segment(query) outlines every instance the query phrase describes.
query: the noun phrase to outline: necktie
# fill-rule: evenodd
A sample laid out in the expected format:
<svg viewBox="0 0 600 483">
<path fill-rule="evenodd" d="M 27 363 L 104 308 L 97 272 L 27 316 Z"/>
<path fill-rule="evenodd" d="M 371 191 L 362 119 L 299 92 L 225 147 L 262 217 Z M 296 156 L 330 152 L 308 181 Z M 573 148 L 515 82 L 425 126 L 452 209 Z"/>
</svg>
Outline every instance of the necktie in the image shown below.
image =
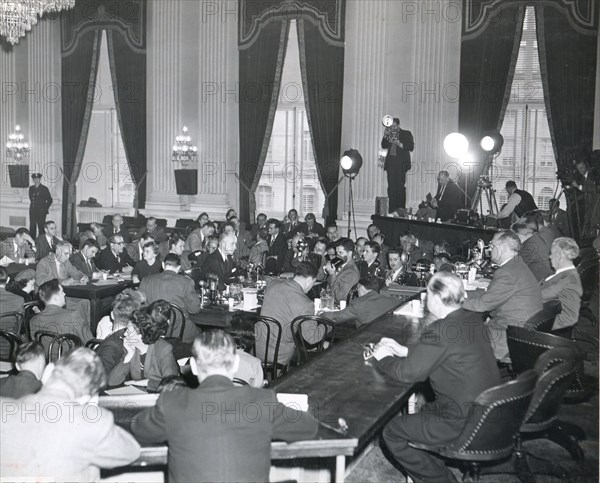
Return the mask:
<svg viewBox="0 0 600 483">
<path fill-rule="evenodd" d="M 93 273 L 94 270 L 93 269 L 91 262 L 91 260 L 86 258 L 86 261 L 88 266 L 91 273 Z"/>
<path fill-rule="evenodd" d="M 439 197 L 439 200 L 441 200 L 443 196 L 446 186 L 447 185 L 444 185 L 441 190 Z"/>
</svg>

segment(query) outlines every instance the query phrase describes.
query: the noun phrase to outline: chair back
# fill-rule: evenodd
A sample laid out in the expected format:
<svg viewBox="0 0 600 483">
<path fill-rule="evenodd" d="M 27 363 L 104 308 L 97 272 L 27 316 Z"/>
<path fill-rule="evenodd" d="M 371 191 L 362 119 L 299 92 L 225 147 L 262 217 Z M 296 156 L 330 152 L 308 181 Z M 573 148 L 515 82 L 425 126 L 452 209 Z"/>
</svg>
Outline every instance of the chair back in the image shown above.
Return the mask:
<svg viewBox="0 0 600 483">
<path fill-rule="evenodd" d="M 104 342 L 104 339 L 98 339 L 94 338 L 89 340 L 85 343 L 85 347 L 95 351 L 98 346 L 103 342 Z"/>
<path fill-rule="evenodd" d="M 73 334 L 57 334 L 52 332 L 40 330 L 35 333 L 34 336 L 35 340 L 41 343 L 46 347 L 47 353 L 47 363 L 53 362 L 61 358 L 62 354 L 83 346 L 83 343 L 79 337 Z"/>
<path fill-rule="evenodd" d="M 265 344 L 264 351 L 264 361 L 262 364 L 266 379 L 270 373 L 271 381 L 277 378 L 278 369 L 282 369 L 285 373 L 285 368 L 277 363 L 279 354 L 279 350 L 282 336 L 282 327 L 279 321 L 273 318 L 265 316 L 259 316 L 253 318 L 255 335 L 259 331 L 263 332 L 265 336 L 263 342 L 263 336 L 256 340 L 252 348 L 252 355 L 256 356 L 256 348 L 257 344 Z M 270 353 L 270 346 L 273 346 L 273 357 L 269 357 Z"/>
<path fill-rule="evenodd" d="M 582 250 L 581 257 L 582 257 L 577 267 L 583 289 L 583 294 L 581 298 L 582 305 L 589 302 L 594 291 L 598 284 L 598 255 L 595 250 L 592 249 L 588 250 Z"/>
<path fill-rule="evenodd" d="M 556 317 L 562 310 L 562 306 L 560 300 L 551 300 L 543 303 L 543 309 L 530 317 L 524 327 L 542 332 L 551 332 Z"/>
<path fill-rule="evenodd" d="M 28 339 L 32 339 L 30 324 L 31 320 L 34 316 L 45 308 L 44 302 L 40 300 L 33 300 L 24 304 L 24 311 L 23 318 L 22 331 Z M 35 310 L 37 307 L 38 311 Z"/>
<path fill-rule="evenodd" d="M 3 330 L 17 335 L 21 334 L 23 317 L 21 313 L 14 311 L 0 314 L 0 326 Z M 0 352 L 2 359 L 0 360 L 10 360 L 9 356 L 11 349 L 10 345 L 3 337 L 0 341 Z"/>
<path fill-rule="evenodd" d="M 5 374 L 12 372 L 14 368 L 15 358 L 18 346 L 24 342 L 20 336 L 13 332 L 2 330 L 0 330 L 0 346 L 3 348 L 0 352 L 0 361 L 5 362 L 10 362 L 12 365 L 10 370 L 1 369 L 0 373 Z"/>
<path fill-rule="evenodd" d="M 232 383 L 233 381 L 234 386 L 249 386 L 248 382 L 245 381 L 245 380 L 238 378 L 233 378 Z"/>
<path fill-rule="evenodd" d="M 182 339 L 184 333 L 186 322 L 186 318 L 185 313 L 181 307 L 174 303 L 168 302 L 171 307 L 172 311 L 169 323 L 169 330 L 166 338 L 175 338 Z M 176 324 L 179 321 L 181 321 L 181 325 L 179 329 L 178 333 L 174 333 Z"/>
<path fill-rule="evenodd" d="M 328 347 L 332 347 L 335 334 L 335 324 L 329 319 L 324 317 L 311 315 L 298 316 L 292 321 L 291 326 L 295 346 L 298 353 L 298 362 L 301 364 L 307 362 L 312 355 L 322 352 L 325 348 L 325 341 L 329 343 Z M 319 338 L 316 342 L 312 343 L 307 342 L 303 334 L 308 330 L 322 332 L 322 334 L 318 334 Z M 313 327 L 309 329 L 305 326 L 311 324 Z"/>
<path fill-rule="evenodd" d="M 574 381 L 576 370 L 576 353 L 570 349 L 562 348 L 548 350 L 540 356 L 534 368 L 538 378 L 534 394 L 523 425 L 520 432 L 536 432 L 546 430 L 552 426 L 557 416 L 562 400 Z"/>
<path fill-rule="evenodd" d="M 468 421 L 461 435 L 440 453 L 444 456 L 455 459 L 471 461 L 491 461 L 507 457 L 512 453 L 515 443 L 515 438 L 526 416 L 535 389 L 537 374 L 531 370 L 522 374 L 516 379 L 495 387 L 487 389 L 478 396 L 473 404 L 472 413 L 468 416 Z"/>
</svg>

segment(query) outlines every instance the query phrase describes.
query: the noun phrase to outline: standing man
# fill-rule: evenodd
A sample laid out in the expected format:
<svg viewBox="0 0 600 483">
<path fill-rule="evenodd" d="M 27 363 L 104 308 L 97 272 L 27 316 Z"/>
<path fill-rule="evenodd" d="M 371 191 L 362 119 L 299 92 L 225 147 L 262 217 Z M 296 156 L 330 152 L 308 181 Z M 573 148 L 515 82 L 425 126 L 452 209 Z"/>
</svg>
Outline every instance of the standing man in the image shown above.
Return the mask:
<svg viewBox="0 0 600 483">
<path fill-rule="evenodd" d="M 454 218 L 456 211 L 464 206 L 462 193 L 456 183 L 450 179 L 448 171 L 444 170 L 439 172 L 437 179 L 438 183 L 437 193 L 432 201 L 432 206 L 437 209 L 436 218 L 440 218 L 442 222 L 444 222 Z"/>
<path fill-rule="evenodd" d="M 44 231 L 44 226 L 49 209 L 53 202 L 49 189 L 44 185 L 41 184 L 42 173 L 33 173 L 32 177 L 34 185 L 29 187 L 29 192 L 30 206 L 29 210 L 30 220 L 30 234 L 34 240 L 37 236 L 38 230 L 41 235 Z"/>
<path fill-rule="evenodd" d="M 499 211 L 497 218 L 500 220 L 510 217 L 514 214 L 518 218 L 531 211 L 537 210 L 538 208 L 531 194 L 526 191 L 518 189 L 516 183 L 513 181 L 506 181 L 506 190 L 509 196 L 507 204 Z"/>
<path fill-rule="evenodd" d="M 589 167 L 587 162 L 580 158 L 575 164 L 578 175 L 576 181 L 572 184 L 581 190 L 584 196 L 584 210 L 582 235 L 595 235 L 597 226 L 600 222 L 600 211 L 599 207 L 600 201 L 600 196 L 598 192 L 597 179 L 596 173 L 592 172 Z"/>
<path fill-rule="evenodd" d="M 387 172 L 389 207 L 389 212 L 393 212 L 400 208 L 405 208 L 406 198 L 406 190 L 405 186 L 406 174 L 411 168 L 410 152 L 414 151 L 414 140 L 411 132 L 400 128 L 400 120 L 394 117 L 393 124 L 385 129 L 384 136 L 381 143 L 381 147 L 388 150 L 385 160 L 382 167 Z"/>
</svg>

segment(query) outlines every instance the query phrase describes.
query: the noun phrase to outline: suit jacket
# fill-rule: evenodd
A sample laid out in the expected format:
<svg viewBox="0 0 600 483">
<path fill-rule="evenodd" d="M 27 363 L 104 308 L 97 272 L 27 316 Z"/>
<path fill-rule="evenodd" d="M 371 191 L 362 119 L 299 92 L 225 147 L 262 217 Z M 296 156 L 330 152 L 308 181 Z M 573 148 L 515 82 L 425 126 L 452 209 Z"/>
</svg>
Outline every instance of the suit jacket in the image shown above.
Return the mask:
<svg viewBox="0 0 600 483">
<path fill-rule="evenodd" d="M 353 259 L 350 259 L 340 270 L 338 273 L 329 277 L 329 283 L 330 287 L 333 292 L 336 301 L 344 300 L 345 301 L 350 291 L 358 282 L 360 278 L 360 272 Z"/>
<path fill-rule="evenodd" d="M 273 439 L 291 442 L 315 437 L 318 430 L 317 424 L 310 414 L 287 408 L 278 403 L 274 391 L 249 387 L 235 387 L 232 381 L 222 376 L 210 376 L 203 381 L 197 389 L 185 388 L 161 394 L 155 406 L 137 415 L 132 422 L 131 431 L 141 443 L 167 442 L 169 446 L 168 464 L 169 470 L 169 481 L 236 481 L 241 482 L 268 481 L 270 466 L 270 446 Z M 243 417 L 244 408 L 255 408 L 251 417 Z M 243 412 L 240 418 L 240 407 Z"/>
<path fill-rule="evenodd" d="M 277 270 L 277 274 L 281 273 L 283 266 L 287 250 L 287 239 L 283 233 L 279 233 L 274 239 L 269 240 L 269 248 L 268 257 L 276 257 L 277 261 L 276 264 Z"/>
<path fill-rule="evenodd" d="M 182 340 L 185 342 L 192 342 L 197 335 L 198 331 L 195 325 L 189 318 L 189 314 L 195 314 L 199 312 L 201 307 L 201 302 L 197 293 L 196 295 L 194 281 L 190 278 L 186 276 L 177 274 L 169 270 L 165 270 L 164 272 L 144 277 L 140 284 L 139 290 L 145 293 L 148 305 L 157 300 L 164 300 L 177 305 L 182 308 L 186 317 L 186 323 Z M 179 334 L 181 323 L 178 316 L 174 325 L 173 334 Z"/>
<path fill-rule="evenodd" d="M 386 296 L 380 294 L 375 291 L 370 291 L 361 297 L 356 298 L 350 301 L 349 305 L 344 309 L 340 311 L 325 314 L 325 316 L 337 323 L 342 323 L 350 321 L 355 321 L 355 326 L 358 328 L 363 325 L 367 324 L 384 314 L 394 309 L 400 305 L 399 300 Z"/>
<path fill-rule="evenodd" d="M 103 233 L 107 240 L 108 241 L 112 235 L 120 235 L 125 243 L 130 243 L 130 237 L 129 233 L 126 228 L 122 225 L 121 226 L 119 231 L 115 233 L 114 227 L 110 224 L 104 228 Z"/>
<path fill-rule="evenodd" d="M 443 408 L 441 412 L 419 411 L 424 418 L 428 415 L 452 419 L 456 427 L 447 429 L 461 430 L 470 414 L 472 404 L 481 392 L 500 383 L 500 377 L 494 356 L 480 314 L 462 309 L 458 309 L 443 319 L 437 320 L 426 327 L 415 345 L 410 347 L 406 358 L 386 357 L 373 363 L 377 368 L 394 379 L 406 384 L 412 384 L 429 379 L 432 388 L 436 396 L 436 404 Z M 457 337 L 444 337 L 448 327 L 453 327 Z"/>
<path fill-rule="evenodd" d="M 457 210 L 464 207 L 464 197 L 459 188 L 454 181 L 450 180 L 447 184 L 442 195 L 442 189 L 441 185 L 438 185 L 437 193 L 434 198 L 438 201 L 438 207 L 436 213 L 436 217 L 441 219 L 444 222 L 453 218 Z"/>
<path fill-rule="evenodd" d="M 322 224 L 315 221 L 310 229 L 309 228 L 307 223 L 305 222 L 300 223 L 298 231 L 302 233 L 307 237 L 310 235 L 317 235 L 317 237 L 324 237 L 326 233 L 325 229 Z"/>
<path fill-rule="evenodd" d="M 69 260 L 65 261 L 63 265 L 64 267 L 64 272 L 67 276 L 66 278 L 58 276 L 59 274 L 54 253 L 51 253 L 39 261 L 36 267 L 36 283 L 38 287 L 49 280 L 58 279 L 61 283 L 67 278 L 71 278 L 74 280 L 78 281 L 86 275 L 74 267 Z"/>
<path fill-rule="evenodd" d="M 13 481 L 28 478 L 35 482 L 43 478 L 49 478 L 53 481 L 76 481 L 80 482 L 99 481 L 100 477 L 99 468 L 111 468 L 129 464 L 139 456 L 140 446 L 127 431 L 115 425 L 112 412 L 88 405 L 79 405 L 54 388 L 44 386 L 37 394 L 30 395 L 18 400 L 4 398 L 0 399 L 3 411 L 4 419 L 0 433 L 0 464 L 3 477 Z M 51 417 L 43 417 L 43 412 L 32 416 L 32 408 L 43 408 L 52 407 L 57 409 Z M 5 414 L 4 408 L 11 408 L 10 414 Z"/>
<path fill-rule="evenodd" d="M 534 275 L 520 257 L 516 256 L 497 269 L 486 292 L 478 296 L 470 296 L 463 304 L 463 309 L 478 312 L 490 312 L 490 320 L 488 324 L 489 334 L 496 358 L 500 360 L 509 360 L 506 338 L 506 329 L 508 325 L 523 326 L 529 318 L 543 308 L 541 289 Z"/>
<path fill-rule="evenodd" d="M 98 253 L 96 257 L 96 265 L 101 270 L 105 270 L 111 273 L 121 272 L 125 266 L 134 266 L 135 263 L 125 249 L 119 256 L 118 260 L 111 250 L 109 245 Z"/>
<path fill-rule="evenodd" d="M 269 250 L 268 244 L 264 241 L 259 242 L 258 242 L 252 246 L 249 256 L 249 262 L 256 264 L 254 265 L 261 264 L 264 268 L 266 256 Z"/>
<path fill-rule="evenodd" d="M 187 237 L 185 243 L 185 250 L 191 252 L 195 252 L 203 249 L 204 243 L 204 236 L 201 231 L 201 228 L 197 228 L 191 232 Z"/>
<path fill-rule="evenodd" d="M 233 257 L 228 257 L 226 261 L 222 258 L 221 251 L 217 250 L 211 254 L 207 255 L 205 262 L 203 264 L 203 271 L 205 275 L 212 274 L 218 277 L 219 290 L 223 290 L 225 288 L 225 284 L 228 283 L 232 275 L 233 270 L 236 269 L 236 264 Z"/>
<path fill-rule="evenodd" d="M 72 265 L 78 270 L 84 274 L 91 280 L 94 272 L 98 271 L 95 261 L 93 258 L 89 260 L 90 264 L 87 263 L 85 257 L 81 251 L 80 251 L 73 254 L 70 260 Z"/>
<path fill-rule="evenodd" d="M 24 313 L 24 298 L 8 291 L 4 287 L 0 287 L 0 313 L 17 312 Z M 17 323 L 17 319 L 13 317 L 0 318 L 0 329 L 3 330 L 15 333 L 19 336 L 20 328 Z M 0 338 L 0 354 L 9 361 L 10 347 L 8 341 L 3 338 Z"/>
<path fill-rule="evenodd" d="M 50 245 L 46 236 L 45 233 L 39 236 L 35 241 L 36 247 L 36 262 L 53 252 L 53 246 Z M 52 236 L 52 243 L 54 246 L 60 241 L 56 236 Z"/>
<path fill-rule="evenodd" d="M 548 228 L 554 231 L 555 237 L 563 236 L 567 237 L 571 237 L 571 229 L 568 216 L 566 211 L 561 209 L 557 209 L 559 210 L 551 216 L 551 222 Z"/>
<path fill-rule="evenodd" d="M 28 258 L 32 259 L 35 258 L 36 254 L 32 247 L 27 242 L 18 247 L 16 255 L 15 254 L 15 248 L 14 237 L 10 237 L 0 242 L 0 258 L 5 256 L 14 261 L 18 262 L 19 258 Z"/>
<path fill-rule="evenodd" d="M 40 184 L 36 189 L 36 185 L 31 185 L 28 191 L 30 202 L 30 210 L 37 213 L 46 214 L 48 213 L 49 209 L 53 202 L 49 189 L 44 185 Z"/>
<path fill-rule="evenodd" d="M 236 260 L 240 260 L 243 258 L 247 258 L 250 254 L 250 250 L 254 243 L 253 242 L 252 237 L 249 231 L 245 230 L 240 230 L 237 235 L 237 241 L 236 250 L 234 256 Z"/>
<path fill-rule="evenodd" d="M 283 232 L 287 239 L 289 239 L 293 237 L 300 229 L 302 224 L 299 220 L 295 220 L 297 221 L 292 225 L 292 223 L 288 221 L 283 224 Z"/>
<path fill-rule="evenodd" d="M 0 380 L 0 397 L 18 399 L 24 396 L 37 393 L 43 385 L 32 372 L 27 370 L 24 370 L 15 375 L 10 375 Z"/>
<path fill-rule="evenodd" d="M 534 275 L 538 282 L 542 281 L 553 273 L 549 258 L 550 252 L 550 247 L 540 234 L 541 233 L 536 233 L 523 243 L 519 252 L 519 254 Z"/>
<path fill-rule="evenodd" d="M 33 337 L 36 332 L 41 330 L 52 332 L 58 335 L 63 334 L 72 334 L 78 336 L 84 344 L 88 341 L 93 338 L 89 324 L 85 322 L 78 312 L 61 308 L 55 305 L 48 304 L 43 311 L 33 317 L 30 322 L 31 333 Z M 50 342 L 49 338 L 44 338 L 43 342 L 46 349 Z"/>
<path fill-rule="evenodd" d="M 163 228 L 159 226 L 155 226 L 157 227 L 151 232 L 148 233 L 154 239 L 156 243 L 164 242 L 168 238 Z M 140 238 L 148 232 L 148 231 L 145 225 L 137 234 L 137 238 Z"/>
<path fill-rule="evenodd" d="M 414 151 L 414 139 L 412 133 L 407 130 L 399 129 L 398 140 L 403 144 L 402 148 L 394 144 L 385 137 L 382 140 L 381 147 L 388 150 L 388 154 L 386 157 L 384 165 L 384 171 L 389 168 L 390 163 L 401 163 L 404 171 L 409 171 L 411 168 L 410 152 Z"/>
<path fill-rule="evenodd" d="M 410 272 L 405 269 L 402 270 L 395 275 L 393 269 L 386 270 L 386 280 L 391 278 L 392 285 L 401 286 L 418 286 L 418 280 L 417 276 L 414 272 Z"/>
<path fill-rule="evenodd" d="M 556 318 L 552 329 L 555 330 L 575 325 L 578 321 L 581 302 L 581 298 L 583 294 L 583 290 L 579 274 L 576 267 L 556 274 L 541 282 L 541 289 L 543 302 L 557 299 L 561 302 L 562 310 Z"/>
<path fill-rule="evenodd" d="M 143 259 L 141 255 L 140 254 L 139 244 L 137 241 L 130 243 L 126 246 L 126 250 L 129 257 L 136 263 Z"/>
<path fill-rule="evenodd" d="M 267 286 L 261 311 L 261 315 L 276 319 L 282 325 L 282 333 L 278 357 L 278 362 L 285 365 L 289 363 L 294 353 L 295 347 L 291 327 L 292 319 L 302 315 L 314 315 L 314 305 L 297 282 L 292 279 L 273 279 Z M 277 328 L 271 327 L 271 335 L 268 342 L 268 361 L 265 361 L 265 350 L 267 346 L 267 330 L 264 324 L 255 324 L 256 350 L 256 356 L 266 362 L 273 362 L 276 338 Z M 303 323 L 302 333 L 305 339 L 311 343 L 317 342 L 323 334 L 323 328 L 317 328 L 316 323 Z"/>
</svg>

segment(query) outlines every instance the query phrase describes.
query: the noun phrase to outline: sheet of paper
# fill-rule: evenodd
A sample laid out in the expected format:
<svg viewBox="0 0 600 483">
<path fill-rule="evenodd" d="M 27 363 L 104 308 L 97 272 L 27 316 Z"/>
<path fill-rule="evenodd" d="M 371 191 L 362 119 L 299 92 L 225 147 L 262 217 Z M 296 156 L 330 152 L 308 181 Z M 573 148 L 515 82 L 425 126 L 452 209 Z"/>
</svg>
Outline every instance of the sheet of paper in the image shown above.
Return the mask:
<svg viewBox="0 0 600 483">
<path fill-rule="evenodd" d="M 278 401 L 282 404 L 293 409 L 304 411 L 307 412 L 309 407 L 308 402 L 308 395 L 306 394 L 277 393 L 277 397 Z"/>
<path fill-rule="evenodd" d="M 118 284 L 118 281 L 116 280 L 99 280 L 95 282 L 93 282 L 93 285 L 100 286 L 109 285 L 113 285 Z"/>
<path fill-rule="evenodd" d="M 105 390 L 106 394 L 113 396 L 137 395 L 147 394 L 147 392 L 134 386 L 130 385 L 126 386 L 113 389 Z"/>
</svg>

